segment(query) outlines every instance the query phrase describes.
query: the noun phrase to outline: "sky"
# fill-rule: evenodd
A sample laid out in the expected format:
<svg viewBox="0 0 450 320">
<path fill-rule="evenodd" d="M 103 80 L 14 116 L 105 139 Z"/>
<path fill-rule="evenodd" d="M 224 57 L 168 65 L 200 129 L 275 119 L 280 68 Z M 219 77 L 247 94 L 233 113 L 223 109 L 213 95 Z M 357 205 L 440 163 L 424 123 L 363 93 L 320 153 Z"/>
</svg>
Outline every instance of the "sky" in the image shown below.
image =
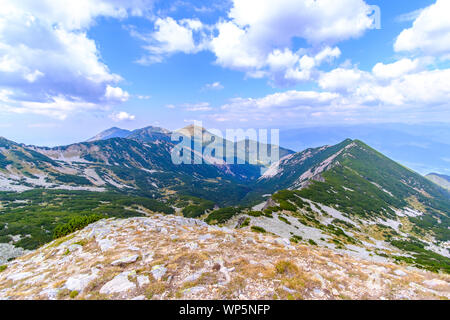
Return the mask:
<svg viewBox="0 0 450 320">
<path fill-rule="evenodd" d="M 85 140 L 101 131 L 114 126 L 131 129 L 153 125 L 173 130 L 201 120 L 206 128 L 301 128 L 315 126 L 358 125 L 388 123 L 450 123 L 450 20 L 447 16 L 450 11 L 450 1 L 400 0 L 220 0 L 216 1 L 154 0 L 41 0 L 0 0 L 0 136 L 22 143 L 52 146 Z"/>
</svg>

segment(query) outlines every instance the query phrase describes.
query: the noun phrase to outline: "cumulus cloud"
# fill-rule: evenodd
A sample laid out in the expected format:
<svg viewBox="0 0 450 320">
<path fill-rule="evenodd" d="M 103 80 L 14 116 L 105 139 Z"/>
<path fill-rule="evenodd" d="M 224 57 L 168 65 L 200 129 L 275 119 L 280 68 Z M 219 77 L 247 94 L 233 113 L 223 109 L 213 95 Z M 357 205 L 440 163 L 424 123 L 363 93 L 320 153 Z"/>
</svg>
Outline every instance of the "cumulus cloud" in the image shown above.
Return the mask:
<svg viewBox="0 0 450 320">
<path fill-rule="evenodd" d="M 125 102 L 129 99 L 129 93 L 123 90 L 119 87 L 113 87 L 109 85 L 106 87 L 105 97 L 108 101 L 112 101 Z"/>
<path fill-rule="evenodd" d="M 413 60 L 405 58 L 390 64 L 377 63 L 373 68 L 372 71 L 375 76 L 382 79 L 390 79 L 397 78 L 404 75 L 409 73 L 416 72 L 423 67 L 421 62 L 418 58 Z"/>
<path fill-rule="evenodd" d="M 140 0 L 125 2 L 117 0 L 50 1 L 50 0 L 37 1 L 27 0 L 21 1 L 3 0 L 0 15 L 0 87 L 10 91 L 8 104 L 2 106 L 2 110 L 26 113 L 37 113 L 59 118 L 66 118 L 70 113 L 88 109 L 104 108 L 106 104 L 121 102 L 127 100 L 127 93 L 117 87 L 117 83 L 121 80 L 120 76 L 111 72 L 107 66 L 101 61 L 97 46 L 93 40 L 89 39 L 86 32 L 88 28 L 94 24 L 97 17 L 102 16 L 117 18 L 124 18 L 130 15 L 142 15 L 149 9 L 150 1 Z"/>
<path fill-rule="evenodd" d="M 187 54 L 196 53 L 204 49 L 206 43 L 204 31 L 204 25 L 197 19 L 185 19 L 177 21 L 170 17 L 168 17 L 163 19 L 159 17 L 155 22 L 155 31 L 148 35 L 139 33 L 136 29 L 132 28 L 130 33 L 134 36 L 144 41 L 147 44 L 143 47 L 148 53 L 147 55 L 138 60 L 138 63 L 146 65 L 163 61 L 163 59 L 172 54 L 181 52 Z M 196 41 L 196 37 L 200 39 L 200 41 Z"/>
<path fill-rule="evenodd" d="M 340 1 L 328 0 L 315 1 L 307 0 L 233 0 L 226 17 L 213 25 L 206 25 L 198 20 L 186 19 L 177 21 L 170 17 L 157 19 L 155 23 L 155 31 L 149 35 L 142 35 L 132 28 L 132 33 L 146 42 L 145 49 L 150 53 L 138 61 L 144 64 L 160 62 L 167 56 L 176 52 L 191 53 L 208 50 L 214 53 L 217 64 L 223 67 L 245 72 L 247 76 L 256 78 L 267 77 L 276 85 L 285 86 L 312 79 L 319 74 L 315 71 L 323 62 L 331 62 L 340 56 L 341 51 L 334 45 L 341 41 L 361 36 L 364 32 L 374 26 L 374 20 L 371 16 L 372 8 L 363 0 L 344 0 Z M 307 45 L 303 48 L 293 48 L 294 39 L 305 39 Z"/>
<path fill-rule="evenodd" d="M 251 77 L 269 76 L 277 85 L 285 85 L 313 79 L 314 68 L 318 67 L 325 61 L 329 62 L 340 56 L 340 50 L 333 45 L 343 40 L 358 37 L 373 26 L 373 20 L 370 16 L 371 9 L 363 0 L 330 1 L 288 0 L 275 1 L 271 0 L 233 0 L 233 6 L 229 12 L 229 19 L 221 22 L 217 25 L 218 35 L 212 39 L 210 48 L 217 57 L 216 61 L 220 66 L 244 71 Z M 311 46 L 292 52 L 292 43 L 295 38 L 304 39 Z"/>
<path fill-rule="evenodd" d="M 218 122 L 228 122 L 232 124 L 244 119 L 251 123 L 271 124 L 285 125 L 286 119 L 304 125 L 318 125 L 324 123 L 360 122 L 411 121 L 441 121 L 450 114 L 447 103 L 450 99 L 450 69 L 437 70 L 428 70 L 415 61 L 400 60 L 391 64 L 378 64 L 374 67 L 372 72 L 362 71 L 355 67 L 349 68 L 338 68 L 326 73 L 322 73 L 318 83 L 323 91 L 298 91 L 294 90 L 273 94 L 259 98 L 235 98 L 221 107 L 221 112 L 210 115 L 211 119 Z"/>
<path fill-rule="evenodd" d="M 427 55 L 439 55 L 446 59 L 450 58 L 450 19 L 448 19 L 448 12 L 450 12 L 450 2 L 447 0 L 437 0 L 435 3 L 421 11 L 415 20 L 411 28 L 403 30 L 396 40 L 394 47 L 397 52 L 406 51 L 419 51 Z"/>
<path fill-rule="evenodd" d="M 126 121 L 130 121 L 135 120 L 136 117 L 135 116 L 123 111 L 115 113 L 114 113 L 110 115 L 110 117 L 113 121 L 117 122 Z"/>
</svg>

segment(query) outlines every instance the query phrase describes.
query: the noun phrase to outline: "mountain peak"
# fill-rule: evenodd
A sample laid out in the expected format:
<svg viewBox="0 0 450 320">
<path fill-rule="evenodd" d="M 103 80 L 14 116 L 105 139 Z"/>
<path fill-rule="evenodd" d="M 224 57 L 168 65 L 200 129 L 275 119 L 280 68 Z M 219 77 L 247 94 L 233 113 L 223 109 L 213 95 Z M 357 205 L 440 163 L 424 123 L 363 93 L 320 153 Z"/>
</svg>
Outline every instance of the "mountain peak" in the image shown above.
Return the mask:
<svg viewBox="0 0 450 320">
<path fill-rule="evenodd" d="M 117 127 L 113 127 L 103 131 L 95 136 L 86 141 L 91 142 L 101 140 L 105 140 L 113 138 L 124 138 L 128 136 L 131 132 L 131 131 L 123 129 Z"/>
</svg>

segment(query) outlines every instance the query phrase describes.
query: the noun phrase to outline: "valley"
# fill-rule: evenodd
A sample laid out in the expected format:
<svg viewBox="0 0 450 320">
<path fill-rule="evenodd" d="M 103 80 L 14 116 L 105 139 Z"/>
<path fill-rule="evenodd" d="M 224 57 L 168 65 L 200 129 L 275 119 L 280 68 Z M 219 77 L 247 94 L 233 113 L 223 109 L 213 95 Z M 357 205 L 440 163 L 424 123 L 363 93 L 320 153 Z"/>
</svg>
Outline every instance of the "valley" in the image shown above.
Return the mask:
<svg viewBox="0 0 450 320">
<path fill-rule="evenodd" d="M 70 223 L 75 218 L 97 215 L 101 218 L 129 219 L 135 217 L 151 217 L 157 214 L 197 219 L 213 226 L 219 226 L 279 237 L 289 245 L 303 245 L 322 248 L 375 263 L 394 263 L 439 273 L 450 273 L 450 192 L 426 178 L 391 160 L 361 141 L 347 139 L 336 145 L 312 148 L 296 153 L 287 149 L 280 149 L 281 161 L 266 168 L 248 163 L 230 165 L 216 160 L 207 165 L 172 164 L 170 152 L 174 146 L 168 130 L 148 127 L 131 133 L 111 129 L 86 142 L 52 148 L 22 145 L 2 138 L 0 142 L 0 242 L 3 247 L 0 266 L 11 263 L 14 259 L 43 246 L 56 238 L 55 230 Z M 246 148 L 246 160 L 250 156 Z M 185 134 L 193 131 L 187 128 Z"/>
</svg>

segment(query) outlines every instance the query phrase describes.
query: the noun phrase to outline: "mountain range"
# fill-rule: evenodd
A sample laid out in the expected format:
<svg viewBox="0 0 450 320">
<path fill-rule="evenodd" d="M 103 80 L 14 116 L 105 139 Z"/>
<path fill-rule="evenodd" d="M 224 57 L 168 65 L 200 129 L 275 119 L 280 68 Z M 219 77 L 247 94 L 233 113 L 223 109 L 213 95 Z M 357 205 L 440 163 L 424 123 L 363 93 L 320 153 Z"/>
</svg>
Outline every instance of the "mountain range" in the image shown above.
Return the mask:
<svg viewBox="0 0 450 320">
<path fill-rule="evenodd" d="M 99 134 L 88 141 L 65 146 L 50 148 L 24 145 L 0 138 L 0 192 L 0 241 L 12 248 L 33 249 L 51 240 L 54 230 L 74 217 L 88 215 L 93 212 L 112 217 L 124 217 L 146 215 L 157 212 L 201 219 L 209 223 L 268 232 L 298 242 L 322 246 L 377 261 L 385 259 L 435 271 L 450 272 L 450 192 L 419 174 L 393 161 L 360 140 L 347 139 L 335 145 L 327 145 L 298 152 L 280 147 L 280 161 L 267 168 L 262 164 L 249 164 L 249 142 L 232 144 L 235 149 L 244 148 L 245 164 L 227 164 L 221 159 L 207 159 L 208 165 L 183 164 L 177 165 L 172 162 L 171 151 L 176 144 L 171 139 L 171 131 L 160 128 L 149 127 L 133 131 L 112 128 Z M 202 128 L 205 148 L 213 135 Z M 195 127 L 188 127 L 178 131 L 184 135 L 191 135 Z M 259 144 L 258 147 L 270 149 L 271 145 Z"/>
<path fill-rule="evenodd" d="M 435 173 L 431 173 L 426 176 L 429 180 L 430 180 L 444 188 L 448 190 L 450 190 L 450 176 Z"/>
</svg>

